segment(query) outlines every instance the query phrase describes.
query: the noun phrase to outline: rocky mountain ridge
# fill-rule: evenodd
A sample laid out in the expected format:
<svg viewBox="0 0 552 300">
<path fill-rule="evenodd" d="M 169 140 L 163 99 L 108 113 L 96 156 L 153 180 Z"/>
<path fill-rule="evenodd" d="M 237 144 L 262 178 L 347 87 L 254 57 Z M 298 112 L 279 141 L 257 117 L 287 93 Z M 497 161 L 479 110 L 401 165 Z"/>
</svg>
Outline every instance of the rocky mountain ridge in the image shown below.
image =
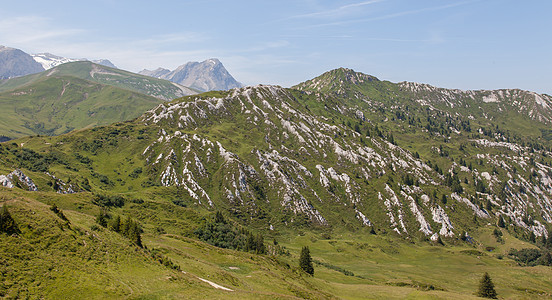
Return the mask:
<svg viewBox="0 0 552 300">
<path fill-rule="evenodd" d="M 3 46 L 0 45 L 0 79 L 7 79 L 15 77 L 22 76 L 39 72 L 44 71 L 43 67 L 38 63 L 29 55 L 22 51 L 21 50 Z"/>
<path fill-rule="evenodd" d="M 236 81 L 227 71 L 219 60 L 214 58 L 199 62 L 189 62 L 176 68 L 176 69 L 172 71 L 167 69 L 161 68 L 152 71 L 146 69 L 138 73 L 141 74 L 167 80 L 187 86 L 204 92 L 214 90 L 228 90 L 234 88 L 240 87 L 243 85 Z"/>
<path fill-rule="evenodd" d="M 440 235 L 447 237 L 463 235 L 457 224 L 459 211 L 472 214 L 483 219 L 491 219 L 500 216 L 510 219 L 512 224 L 530 231 L 539 236 L 549 234 L 544 224 L 551 222 L 551 167 L 537 162 L 530 168 L 525 157 L 531 150 L 511 143 L 497 142 L 483 138 L 469 140 L 480 153 L 476 156 L 485 162 L 486 168 L 503 168 L 493 173 L 460 165 L 454 162 L 443 171 L 438 172 L 409 151 L 390 142 L 387 138 L 365 136 L 346 126 L 328 124 L 329 119 L 317 117 L 305 111 L 293 94 L 284 89 L 270 86 L 259 86 L 236 90 L 224 97 L 194 98 L 181 103 L 163 104 L 142 117 L 146 125 L 163 124 L 157 140 L 144 150 L 146 161 L 158 170 L 162 186 L 181 185 L 201 203 L 212 203 L 208 195 L 195 180 L 205 172 L 202 161 L 217 160 L 212 156 L 218 152 L 226 164 L 234 163 L 235 167 L 223 178 L 224 196 L 229 203 L 254 203 L 254 188 L 246 183 L 261 180 L 278 196 L 279 204 L 295 214 L 306 214 L 313 223 L 329 225 L 327 212 L 316 207 L 327 201 L 348 210 L 364 225 L 370 225 L 384 213 L 388 216 L 387 225 L 399 234 L 412 234 L 418 231 L 435 240 Z M 257 128 L 267 134 L 247 154 L 237 155 L 228 150 L 218 141 L 214 141 L 197 134 L 191 136 L 180 132 L 185 129 L 209 126 L 213 121 L 238 118 L 243 113 L 247 129 Z M 484 183 L 488 188 L 487 192 L 476 191 L 471 195 L 463 195 L 457 190 L 445 193 L 452 203 L 444 205 L 431 193 L 440 186 L 448 186 L 445 182 L 450 175 Z M 415 185 L 393 182 L 382 182 L 383 178 L 393 178 L 387 174 L 401 174 L 402 178 L 413 177 L 419 182 Z M 511 174 L 513 168 L 534 173 L 539 180 L 532 183 L 524 176 Z M 510 153 L 498 155 L 484 154 L 491 148 Z M 523 219 L 532 209 L 541 219 Z M 383 210 L 378 212 L 366 208 L 373 207 L 375 200 Z M 552 154 L 544 150 L 540 154 L 546 156 Z M 180 154 L 174 149 L 188 149 Z M 167 128 L 174 128 L 174 133 L 168 133 Z M 488 201 L 491 208 L 481 206 Z M 247 161 L 241 160 L 243 156 L 249 157 Z M 533 201 L 535 206 L 526 206 Z M 217 173 L 216 169 L 206 173 Z M 471 188 L 469 183 L 463 189 Z M 307 168 L 305 162 L 312 164 Z"/>
<path fill-rule="evenodd" d="M 114 182 L 141 180 L 144 187 L 154 185 L 179 188 L 182 199 L 191 205 L 198 205 L 207 209 L 225 209 L 244 222 L 265 215 L 270 217 L 261 220 L 266 228 L 309 225 L 331 227 L 347 224 L 352 227 L 374 227 L 383 232 L 393 232 L 401 237 L 437 240 L 441 238 L 461 239 L 478 227 L 479 222 L 494 223 L 501 218 L 520 235 L 548 236 L 552 219 L 552 186 L 551 147 L 526 137 L 508 133 L 497 126 L 487 126 L 488 119 L 474 119 L 422 104 L 417 97 L 405 99 L 399 97 L 402 86 L 380 81 L 371 76 L 347 71 L 345 76 L 329 81 L 336 91 L 314 92 L 309 89 L 328 88 L 317 79 L 298 85 L 295 89 L 259 85 L 226 91 L 200 94 L 160 104 L 133 122 L 116 129 L 100 129 L 80 141 L 62 137 L 70 149 L 79 149 L 81 157 L 104 151 L 109 152 L 122 141 L 127 144 L 123 149 L 136 149 L 136 153 L 127 153 L 126 158 L 135 157 L 145 170 L 137 179 L 130 179 L 120 172 L 107 175 L 113 178 L 111 190 L 123 189 Z M 97 161 L 97 163 L 126 165 L 123 161 Z M 89 154 L 87 143 L 96 144 L 94 152 Z M 142 128 L 138 139 L 135 128 Z M 388 102 L 377 97 L 382 94 Z M 102 183 L 94 183 L 101 190 Z"/>
</svg>

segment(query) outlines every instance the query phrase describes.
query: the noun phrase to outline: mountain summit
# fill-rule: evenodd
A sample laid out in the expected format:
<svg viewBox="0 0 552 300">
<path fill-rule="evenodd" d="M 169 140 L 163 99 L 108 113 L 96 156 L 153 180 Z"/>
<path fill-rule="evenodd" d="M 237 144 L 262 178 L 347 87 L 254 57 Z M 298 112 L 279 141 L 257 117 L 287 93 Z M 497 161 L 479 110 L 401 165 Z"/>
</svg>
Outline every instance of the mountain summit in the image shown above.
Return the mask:
<svg viewBox="0 0 552 300">
<path fill-rule="evenodd" d="M 226 90 L 242 86 L 242 84 L 235 80 L 229 73 L 218 59 L 214 58 L 199 62 L 189 62 L 179 67 L 172 71 L 163 68 L 159 68 L 153 71 L 145 69 L 138 74 L 164 79 L 202 91 L 221 90 Z"/>
<path fill-rule="evenodd" d="M 62 64 L 70 62 L 81 61 L 90 61 L 97 64 L 113 68 L 117 68 L 112 62 L 106 59 L 93 60 L 83 59 L 75 59 L 58 56 L 50 53 L 40 53 L 38 54 L 31 54 L 32 58 L 37 62 L 41 64 L 45 70 L 47 70 Z"/>
<path fill-rule="evenodd" d="M 38 62 L 34 61 L 32 57 L 28 54 L 18 49 L 8 47 L 0 45 L 0 79 L 4 79 L 26 75 L 41 72 L 45 70 Z"/>
</svg>

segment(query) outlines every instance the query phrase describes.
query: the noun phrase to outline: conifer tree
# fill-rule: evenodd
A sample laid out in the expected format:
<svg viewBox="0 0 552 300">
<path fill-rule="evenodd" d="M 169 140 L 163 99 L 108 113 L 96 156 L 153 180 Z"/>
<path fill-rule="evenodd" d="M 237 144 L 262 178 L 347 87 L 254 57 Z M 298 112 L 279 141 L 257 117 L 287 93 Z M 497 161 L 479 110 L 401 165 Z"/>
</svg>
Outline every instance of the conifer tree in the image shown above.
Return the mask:
<svg viewBox="0 0 552 300">
<path fill-rule="evenodd" d="M 312 260 L 308 246 L 304 246 L 301 252 L 299 265 L 302 270 L 311 275 L 314 275 L 314 270 Z"/>
<path fill-rule="evenodd" d="M 502 216 L 500 216 L 498 220 L 497 226 L 501 228 L 505 228 L 505 224 L 504 220 Z"/>
<path fill-rule="evenodd" d="M 96 223 L 105 228 L 108 224 L 107 223 L 107 215 L 103 209 L 101 209 L 98 216 L 96 218 Z"/>
<path fill-rule="evenodd" d="M 251 232 L 248 232 L 247 236 L 246 245 L 246 251 L 251 251 L 256 249 L 256 245 L 255 238 Z"/>
<path fill-rule="evenodd" d="M 131 228 L 135 226 L 133 223 L 135 223 L 131 220 L 130 216 L 127 216 L 125 220 L 121 222 L 120 229 L 121 234 L 126 237 L 130 237 L 130 234 Z"/>
<path fill-rule="evenodd" d="M 220 211 L 217 211 L 215 215 L 215 223 L 226 223 L 223 215 Z"/>
<path fill-rule="evenodd" d="M 9 212 L 7 206 L 5 205 L 4 204 L 0 210 L 0 232 L 3 232 L 9 234 L 17 233 L 18 231 L 17 225 Z"/>
<path fill-rule="evenodd" d="M 264 239 L 262 235 L 263 234 L 258 234 L 256 237 L 255 241 L 256 251 L 257 254 L 264 254 L 266 253 L 266 249 L 264 243 Z"/>
<path fill-rule="evenodd" d="M 551 252 L 547 252 L 541 257 L 541 261 L 540 263 L 545 266 L 551 266 L 552 264 L 552 257 L 550 253 Z"/>
<path fill-rule="evenodd" d="M 109 229 L 111 230 L 119 233 L 121 228 L 121 221 L 120 216 L 115 216 L 117 217 L 113 218 L 109 225 Z"/>
<path fill-rule="evenodd" d="M 139 247 L 143 247 L 141 239 L 141 230 L 137 222 L 133 221 L 134 220 L 129 219 L 127 227 L 128 229 L 126 236 L 134 243 Z"/>
<path fill-rule="evenodd" d="M 486 272 L 480 281 L 479 288 L 477 294 L 477 296 L 487 298 L 497 299 L 497 294 L 494 288 L 494 285 L 488 273 Z"/>
</svg>

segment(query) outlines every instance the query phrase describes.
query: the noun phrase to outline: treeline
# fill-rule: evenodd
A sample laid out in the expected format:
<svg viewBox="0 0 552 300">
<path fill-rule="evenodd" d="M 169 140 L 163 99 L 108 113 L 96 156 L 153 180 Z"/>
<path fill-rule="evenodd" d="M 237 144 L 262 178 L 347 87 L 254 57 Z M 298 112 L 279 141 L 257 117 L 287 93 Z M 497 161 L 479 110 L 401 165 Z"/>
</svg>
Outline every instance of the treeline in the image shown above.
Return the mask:
<svg viewBox="0 0 552 300">
<path fill-rule="evenodd" d="M 96 219 L 96 223 L 105 228 L 118 233 L 132 241 L 135 244 L 140 247 L 143 247 L 141 238 L 141 234 L 143 231 L 140 225 L 134 220 L 128 216 L 124 220 L 118 215 L 114 217 L 111 216 L 102 209 Z"/>
<path fill-rule="evenodd" d="M 524 265 L 529 266 L 543 265 L 546 266 L 552 266 L 552 257 L 549 251 L 531 248 L 526 248 L 520 250 L 512 249 L 508 252 L 508 256 L 518 262 Z"/>
<path fill-rule="evenodd" d="M 10 143 L 12 144 L 0 145 L 0 154 L 4 155 L 9 162 L 12 157 L 15 161 L 11 161 L 19 168 L 24 168 L 36 172 L 47 172 L 51 164 L 59 164 L 64 165 L 67 169 L 72 169 L 67 161 L 60 152 L 54 151 L 45 154 L 41 154 L 30 149 L 21 147 L 15 143 Z M 9 152 L 14 156 L 9 158 L 6 156 Z"/>
<path fill-rule="evenodd" d="M 199 239 L 217 247 L 237 250 L 249 252 L 254 252 L 258 254 L 266 254 L 267 252 L 262 234 L 255 235 L 246 229 L 241 227 L 238 227 L 225 219 L 221 212 L 217 212 L 214 218 L 195 230 L 195 233 Z"/>
</svg>

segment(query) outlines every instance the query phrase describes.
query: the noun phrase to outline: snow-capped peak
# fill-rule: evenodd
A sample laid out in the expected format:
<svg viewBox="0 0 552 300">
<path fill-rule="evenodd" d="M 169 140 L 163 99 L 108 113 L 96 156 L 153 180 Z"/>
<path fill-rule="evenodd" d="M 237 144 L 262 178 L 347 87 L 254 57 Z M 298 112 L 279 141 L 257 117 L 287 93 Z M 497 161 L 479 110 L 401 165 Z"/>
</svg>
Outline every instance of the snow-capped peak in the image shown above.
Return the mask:
<svg viewBox="0 0 552 300">
<path fill-rule="evenodd" d="M 90 61 L 84 58 L 82 59 L 75 59 L 58 56 L 50 53 L 40 53 L 38 54 L 31 54 L 32 58 L 37 62 L 41 64 L 45 70 L 47 70 L 62 64 L 70 62 L 81 61 Z M 110 67 L 116 68 L 116 66 L 112 64 L 109 60 L 105 59 L 101 59 L 97 60 L 92 60 L 91 62 L 99 64 Z"/>
<path fill-rule="evenodd" d="M 40 53 L 38 54 L 31 54 L 32 58 L 37 62 L 41 64 L 45 70 L 47 70 L 59 65 L 66 63 L 76 61 L 80 61 L 77 59 L 72 59 L 58 56 L 48 53 Z"/>
</svg>

